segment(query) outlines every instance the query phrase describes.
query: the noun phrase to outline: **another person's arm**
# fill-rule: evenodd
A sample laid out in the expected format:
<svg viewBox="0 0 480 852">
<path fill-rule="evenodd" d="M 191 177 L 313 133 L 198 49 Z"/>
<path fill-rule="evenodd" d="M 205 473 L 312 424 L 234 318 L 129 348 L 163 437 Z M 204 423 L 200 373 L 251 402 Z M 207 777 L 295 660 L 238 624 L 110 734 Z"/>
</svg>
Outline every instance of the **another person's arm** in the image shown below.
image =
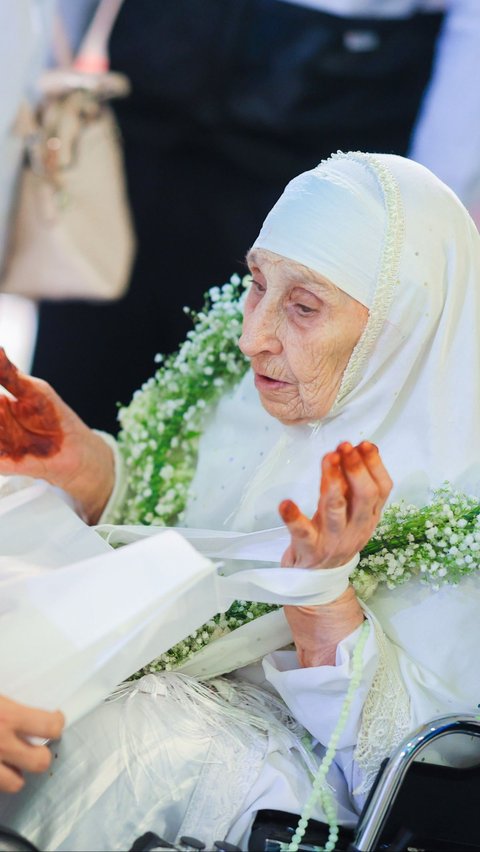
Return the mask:
<svg viewBox="0 0 480 852">
<path fill-rule="evenodd" d="M 112 450 L 104 440 L 84 423 L 61 399 L 45 381 L 22 374 L 9 360 L 3 349 L 0 349 L 0 383 L 11 395 L 0 395 L 0 474 L 29 476 L 45 480 L 53 485 L 62 489 L 74 499 L 78 512 L 89 523 L 95 523 L 100 516 L 110 496 L 114 483 L 114 462 Z"/>
<path fill-rule="evenodd" d="M 30 737 L 38 737 L 44 740 L 54 740 L 60 737 L 64 724 L 64 717 L 60 711 L 50 712 L 29 707 L 15 702 L 0 695 L 0 792 L 14 793 L 19 791 L 25 783 L 23 772 L 41 773 L 47 770 L 51 763 L 52 755 L 47 745 L 35 745 L 28 741 Z"/>
</svg>

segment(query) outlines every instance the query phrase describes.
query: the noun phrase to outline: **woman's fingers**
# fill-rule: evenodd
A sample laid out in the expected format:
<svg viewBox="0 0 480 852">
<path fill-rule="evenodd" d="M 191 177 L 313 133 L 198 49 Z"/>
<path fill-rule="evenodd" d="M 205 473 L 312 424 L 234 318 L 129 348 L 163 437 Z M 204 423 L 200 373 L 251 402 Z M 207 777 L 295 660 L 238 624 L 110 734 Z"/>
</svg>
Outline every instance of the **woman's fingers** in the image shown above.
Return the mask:
<svg viewBox="0 0 480 852">
<path fill-rule="evenodd" d="M 23 376 L 15 365 L 8 358 L 3 347 L 0 347 L 0 384 L 13 395 L 17 398 L 20 398 L 24 392 L 28 389 L 29 385 L 28 377 Z"/>
<path fill-rule="evenodd" d="M 20 462 L 24 457 L 29 455 L 41 458 L 49 457 L 58 451 L 63 440 L 63 432 L 58 411 L 57 400 L 51 388 L 41 380 L 25 376 L 10 362 L 3 349 L 0 348 L 0 383 L 15 397 L 0 396 L 0 456 L 14 463 Z"/>
<path fill-rule="evenodd" d="M 283 500 L 279 506 L 279 512 L 291 535 L 291 543 L 284 555 L 282 559 L 282 565 L 292 567 L 296 565 L 300 565 L 307 567 L 315 563 L 315 555 L 317 547 L 317 532 L 315 527 L 309 519 L 304 515 L 293 501 L 289 500 Z"/>
<path fill-rule="evenodd" d="M 340 444 L 336 452 L 326 454 L 322 462 L 322 469 L 319 504 L 311 522 L 291 500 L 285 500 L 280 506 L 280 513 L 291 534 L 291 543 L 282 560 L 283 565 L 295 565 L 307 567 L 332 567 L 346 563 L 368 542 L 378 522 L 381 512 L 392 486 L 392 482 L 381 460 L 377 447 L 366 440 L 356 447 L 346 441 Z"/>
<path fill-rule="evenodd" d="M 347 561 L 367 543 L 379 520 L 381 512 L 392 486 L 392 482 L 381 460 L 377 447 L 366 441 L 356 447 L 346 441 L 338 446 L 336 452 L 327 454 L 323 459 L 322 468 L 321 496 L 318 508 L 313 520 L 319 531 L 319 538 L 322 542 L 323 561 L 327 565 L 340 564 Z"/>
<path fill-rule="evenodd" d="M 318 509 L 314 517 L 314 522 L 319 526 L 323 533 L 338 537 L 342 535 L 345 529 L 347 518 L 348 483 L 341 466 L 341 458 L 339 452 L 327 453 L 322 461 L 321 468 L 320 499 Z"/>
<path fill-rule="evenodd" d="M 393 482 L 382 462 L 379 451 L 375 444 L 364 440 L 357 448 L 361 454 L 365 464 L 371 476 L 377 484 L 379 491 L 379 498 L 383 506 L 390 493 L 393 486 Z"/>
<path fill-rule="evenodd" d="M 322 461 L 321 495 L 318 509 L 312 520 L 305 516 L 292 500 L 284 500 L 279 507 L 279 512 L 291 535 L 291 543 L 282 560 L 283 565 L 310 567 L 331 564 L 336 550 L 340 550 L 343 545 L 342 539 L 347 521 L 347 506 L 346 493 L 348 486 L 340 466 L 340 457 L 338 453 L 330 453 Z"/>
<path fill-rule="evenodd" d="M 309 519 L 303 514 L 295 503 L 291 500 L 283 500 L 279 506 L 279 512 L 282 519 L 288 528 L 292 536 L 301 541 L 308 542 L 315 536 L 315 532 Z"/>
<path fill-rule="evenodd" d="M 376 511 L 379 504 L 379 487 L 371 475 L 360 452 L 357 447 L 352 447 L 348 444 L 341 444 L 338 449 L 340 456 L 342 470 L 349 486 L 348 513 L 348 521 L 353 525 L 359 526 L 369 522 Z"/>
<path fill-rule="evenodd" d="M 28 455 L 44 458 L 51 455 L 59 449 L 63 437 L 59 434 L 58 419 L 52 406 L 47 404 L 43 407 L 37 404 L 29 406 L 26 402 L 11 401 L 5 397 L 0 397 L 0 456 L 8 459 L 15 464 Z"/>
</svg>

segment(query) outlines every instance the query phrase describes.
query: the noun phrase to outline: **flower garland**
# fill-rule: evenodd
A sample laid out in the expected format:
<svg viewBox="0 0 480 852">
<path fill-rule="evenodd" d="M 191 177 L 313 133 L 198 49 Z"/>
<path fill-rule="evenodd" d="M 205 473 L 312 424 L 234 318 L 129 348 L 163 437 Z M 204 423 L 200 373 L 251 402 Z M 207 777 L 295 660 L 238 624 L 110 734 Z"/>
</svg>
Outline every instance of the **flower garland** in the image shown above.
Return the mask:
<svg viewBox="0 0 480 852">
<path fill-rule="evenodd" d="M 157 356 L 156 361 L 162 365 L 134 396 L 130 405 L 119 410 L 120 429 L 119 442 L 128 470 L 129 488 L 125 502 L 113 520 L 118 523 L 170 526 L 181 521 L 196 465 L 199 440 L 212 407 L 224 393 L 241 379 L 248 367 L 248 361 L 238 349 L 245 291 L 250 279 L 233 276 L 228 284 L 208 290 L 203 310 L 197 313 L 185 308 L 195 323 L 178 352 L 167 357 Z M 444 583 L 457 584 L 463 576 L 472 574 L 480 569 L 480 504 L 476 498 L 454 491 L 447 484 L 433 493 L 431 503 L 421 508 L 401 502 L 387 508 L 375 533 L 365 548 L 350 581 L 363 601 L 369 599 L 381 583 L 392 589 L 416 576 L 436 590 Z M 178 668 L 206 645 L 248 622 L 277 608 L 273 605 L 236 600 L 226 613 L 217 616 L 135 675 Z"/>
<path fill-rule="evenodd" d="M 380 583 L 385 583 L 390 590 L 416 576 L 437 591 L 443 583 L 457 585 L 462 577 L 473 574 L 480 569 L 480 504 L 477 498 L 453 490 L 446 482 L 443 487 L 433 492 L 430 503 L 421 508 L 401 502 L 390 505 L 386 510 L 374 534 L 361 553 L 360 562 L 351 578 L 357 594 L 366 601 L 375 591 Z"/>
<path fill-rule="evenodd" d="M 235 274 L 224 287 L 213 287 L 207 293 L 203 309 L 199 313 L 183 308 L 193 319 L 194 326 L 177 352 L 167 357 L 157 355 L 155 361 L 163 366 L 134 395 L 130 405 L 119 410 L 118 417 L 121 426 L 119 445 L 127 467 L 129 488 L 126 501 L 114 519 L 116 523 L 170 526 L 181 521 L 196 466 L 199 439 L 212 406 L 226 391 L 240 380 L 248 368 L 249 362 L 237 346 L 241 331 L 245 290 L 250 280 L 249 275 L 242 280 Z"/>
</svg>

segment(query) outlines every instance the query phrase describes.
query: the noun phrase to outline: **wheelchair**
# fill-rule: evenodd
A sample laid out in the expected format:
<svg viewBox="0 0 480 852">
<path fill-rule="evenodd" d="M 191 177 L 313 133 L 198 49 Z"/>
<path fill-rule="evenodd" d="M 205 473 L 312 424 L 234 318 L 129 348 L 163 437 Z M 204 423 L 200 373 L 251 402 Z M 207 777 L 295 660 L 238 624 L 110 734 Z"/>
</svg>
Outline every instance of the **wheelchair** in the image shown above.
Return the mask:
<svg viewBox="0 0 480 852">
<path fill-rule="evenodd" d="M 480 852 L 480 821 L 477 815 L 480 787 L 480 761 L 469 767 L 455 768 L 419 761 L 421 753 L 438 740 L 458 734 L 480 738 L 480 716 L 453 714 L 435 718 L 413 731 L 382 764 L 355 829 L 340 828 L 337 850 L 352 852 L 403 852 L 409 850 L 434 852 Z M 271 810 L 258 812 L 249 839 L 248 852 L 287 852 L 298 821 L 298 815 Z M 175 852 L 240 852 L 238 847 L 224 840 L 215 841 L 213 850 L 207 850 L 200 838 L 184 837 L 175 846 L 152 832 L 148 832 L 135 840 L 129 852 L 153 852 L 157 850 L 171 850 Z M 312 819 L 298 849 L 302 852 L 320 852 L 327 839 L 329 827 Z M 0 852 L 39 852 L 28 840 L 4 827 L 0 827 Z"/>
</svg>

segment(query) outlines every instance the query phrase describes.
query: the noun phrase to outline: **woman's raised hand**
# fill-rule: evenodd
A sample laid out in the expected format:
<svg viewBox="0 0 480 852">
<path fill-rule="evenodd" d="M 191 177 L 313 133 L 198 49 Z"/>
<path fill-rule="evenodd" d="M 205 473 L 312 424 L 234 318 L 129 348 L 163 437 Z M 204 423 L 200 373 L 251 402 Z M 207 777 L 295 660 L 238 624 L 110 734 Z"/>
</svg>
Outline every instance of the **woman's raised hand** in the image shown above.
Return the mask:
<svg viewBox="0 0 480 852">
<path fill-rule="evenodd" d="M 114 478 L 114 464 L 111 450 L 103 440 L 94 432 L 69 408 L 46 382 L 23 374 L 10 362 L 4 351 L 0 347 L 0 383 L 11 395 L 0 395 L 0 474 L 11 475 L 24 475 L 43 479 L 63 489 L 73 497 L 79 511 L 86 520 L 93 523 L 97 520 L 112 490 Z"/>
<path fill-rule="evenodd" d="M 369 540 L 379 520 L 381 512 L 392 486 L 392 482 L 381 460 L 377 447 L 369 442 L 363 442 L 355 447 L 345 441 L 333 452 L 326 455 L 322 462 L 322 473 L 318 506 L 312 519 L 307 518 L 291 500 L 285 500 L 280 504 L 279 511 L 291 534 L 291 542 L 282 558 L 282 566 L 332 568 L 347 564 Z M 300 664 L 305 667 L 335 664 L 337 644 L 356 629 L 364 619 L 364 614 L 353 589 L 350 585 L 341 596 L 330 603 L 313 607 L 285 606 L 284 611 L 291 630 Z"/>
<path fill-rule="evenodd" d="M 335 452 L 329 453 L 323 458 L 319 500 L 316 512 L 311 519 L 305 516 L 292 500 L 284 500 L 279 507 L 279 512 L 291 535 L 291 543 L 283 555 L 282 565 L 289 566 L 328 568 L 343 565 L 365 546 L 377 526 L 384 505 L 392 487 L 392 482 L 381 460 L 377 447 L 372 443 L 365 441 L 355 447 L 347 442 L 340 444 Z"/>
</svg>

